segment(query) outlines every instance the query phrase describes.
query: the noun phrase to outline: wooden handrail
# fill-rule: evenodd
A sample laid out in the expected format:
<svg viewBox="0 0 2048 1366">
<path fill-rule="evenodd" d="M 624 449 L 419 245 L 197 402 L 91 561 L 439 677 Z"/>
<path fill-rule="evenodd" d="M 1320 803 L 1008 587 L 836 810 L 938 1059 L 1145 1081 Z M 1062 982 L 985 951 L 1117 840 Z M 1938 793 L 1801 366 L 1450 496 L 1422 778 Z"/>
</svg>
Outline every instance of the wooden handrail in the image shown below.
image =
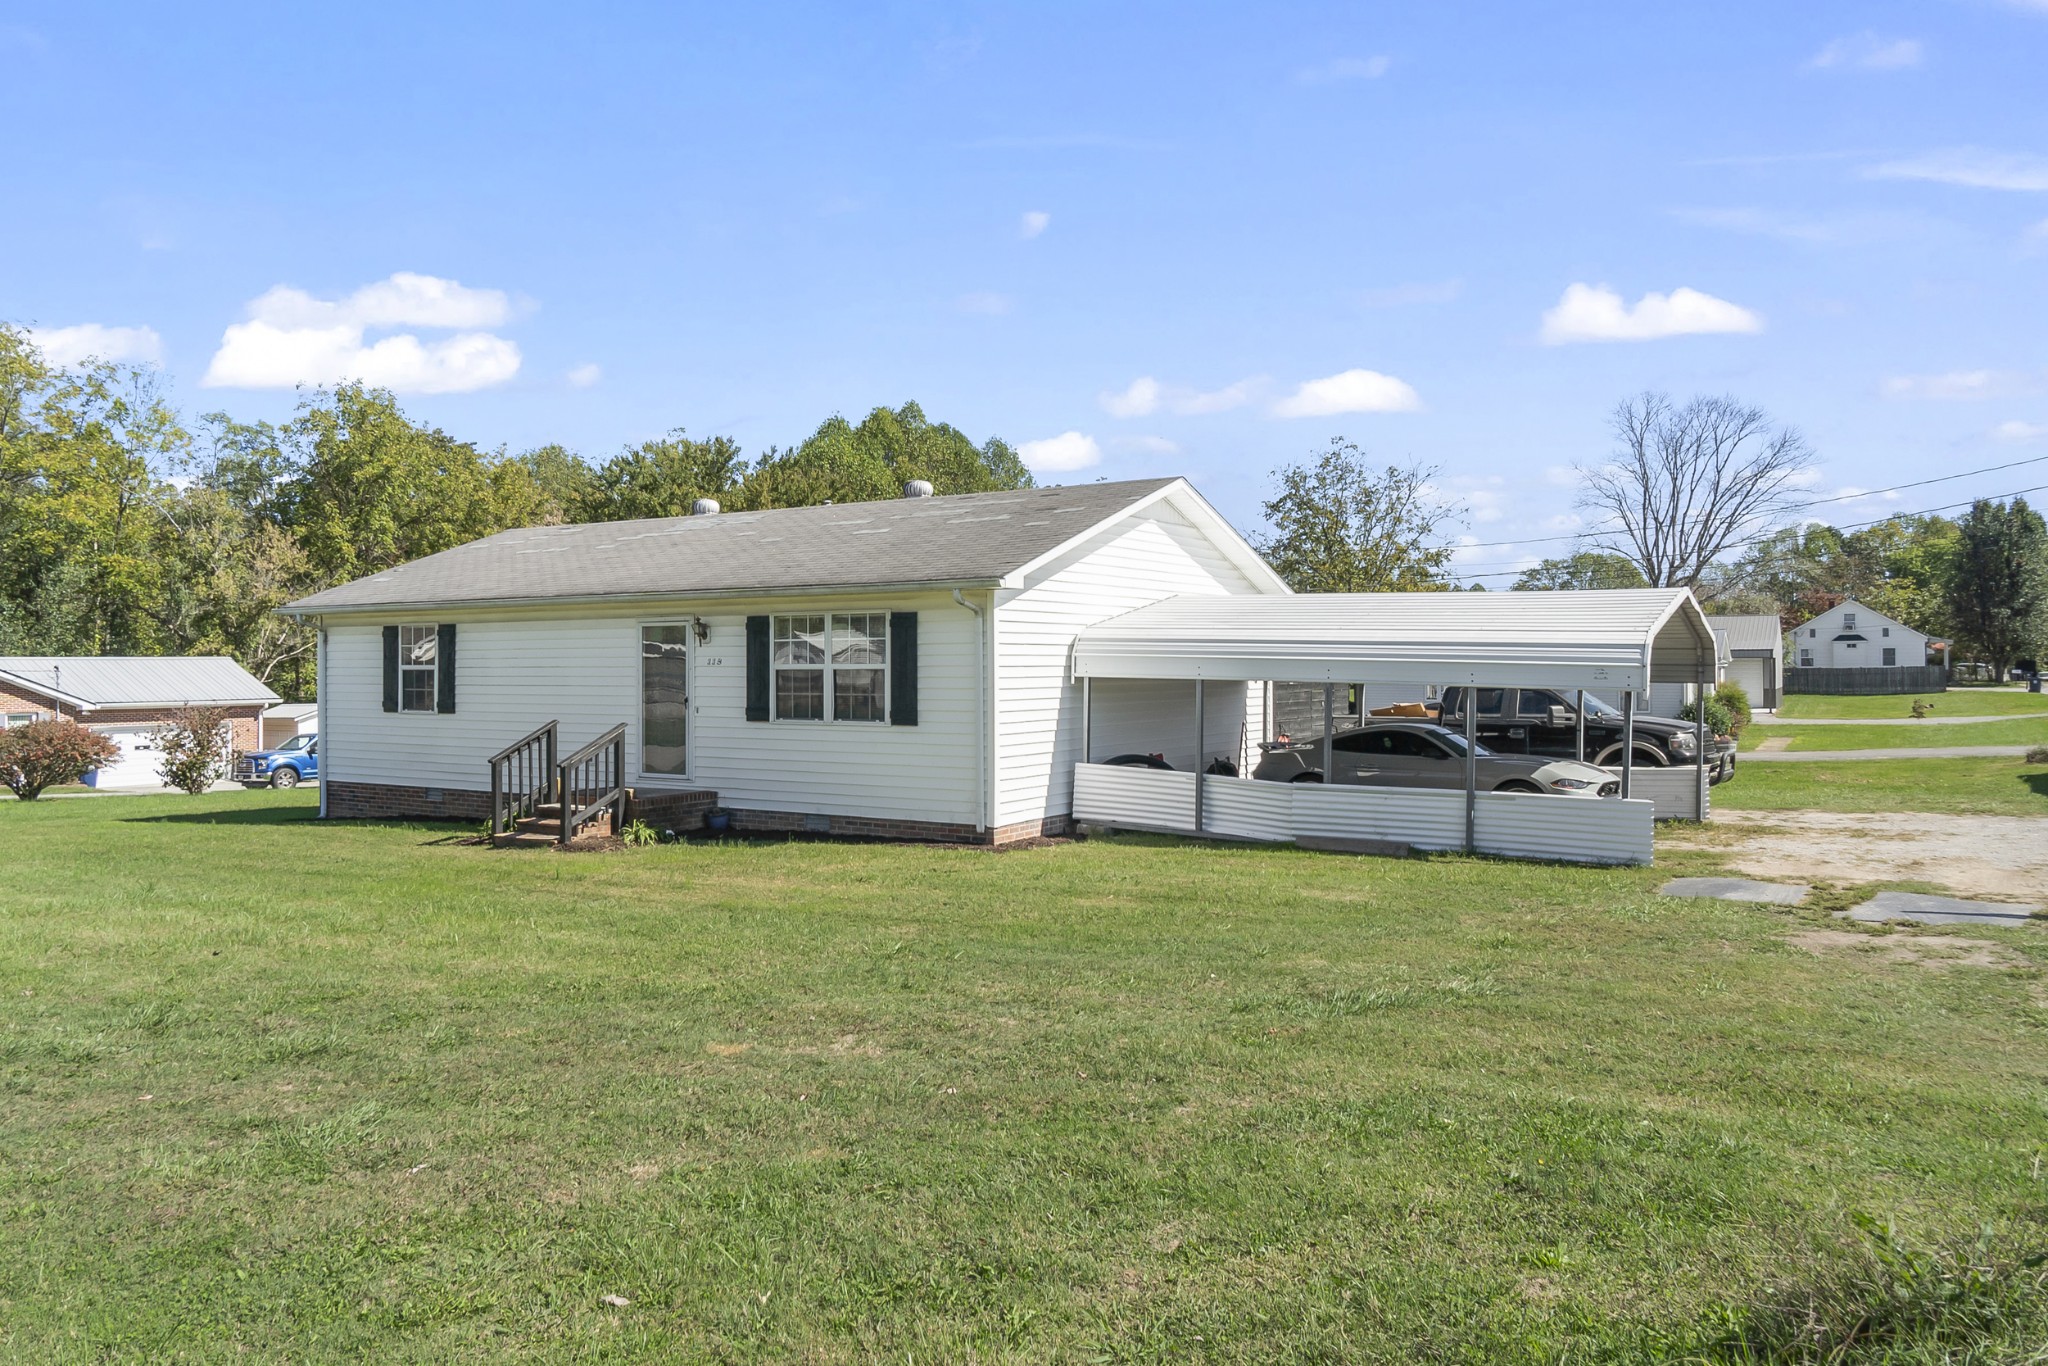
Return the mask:
<svg viewBox="0 0 2048 1366">
<path fill-rule="evenodd" d="M 557 791 L 561 807 L 560 843 L 568 844 L 585 823 L 607 807 L 612 809 L 612 832 L 617 835 L 623 827 L 625 811 L 624 756 L 626 726 L 622 723 L 608 730 L 560 761 L 557 770 Z"/>
<path fill-rule="evenodd" d="M 496 764 L 510 757 L 517 751 L 536 741 L 544 735 L 557 729 L 558 721 L 552 720 L 538 727 L 533 731 L 491 757 L 488 762 Z"/>
<path fill-rule="evenodd" d="M 520 820 L 537 815 L 539 807 L 558 797 L 557 722 L 550 721 L 495 755 L 489 760 L 490 788 L 490 831 L 493 838 L 514 829 Z"/>
</svg>

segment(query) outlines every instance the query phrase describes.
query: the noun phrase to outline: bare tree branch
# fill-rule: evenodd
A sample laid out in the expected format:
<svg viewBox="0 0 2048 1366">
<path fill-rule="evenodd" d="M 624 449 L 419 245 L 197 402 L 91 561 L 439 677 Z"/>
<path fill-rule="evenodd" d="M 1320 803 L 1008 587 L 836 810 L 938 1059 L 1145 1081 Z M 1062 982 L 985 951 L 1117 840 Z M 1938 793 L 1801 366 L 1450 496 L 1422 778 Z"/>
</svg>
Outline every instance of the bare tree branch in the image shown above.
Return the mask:
<svg viewBox="0 0 2048 1366">
<path fill-rule="evenodd" d="M 1697 587 L 1713 562 L 1747 535 L 1763 529 L 1796 507 L 1795 477 L 1812 466 L 1812 453 L 1795 428 L 1775 425 L 1763 410 L 1728 397 L 1696 397 L 1680 409 L 1664 394 L 1647 393 L 1618 405 L 1610 422 L 1620 447 L 1605 465 L 1579 468 L 1584 484 L 1577 505 L 1600 514 L 1602 524 L 1586 536 L 1587 545 L 1625 555 L 1637 564 L 1652 586 Z"/>
</svg>

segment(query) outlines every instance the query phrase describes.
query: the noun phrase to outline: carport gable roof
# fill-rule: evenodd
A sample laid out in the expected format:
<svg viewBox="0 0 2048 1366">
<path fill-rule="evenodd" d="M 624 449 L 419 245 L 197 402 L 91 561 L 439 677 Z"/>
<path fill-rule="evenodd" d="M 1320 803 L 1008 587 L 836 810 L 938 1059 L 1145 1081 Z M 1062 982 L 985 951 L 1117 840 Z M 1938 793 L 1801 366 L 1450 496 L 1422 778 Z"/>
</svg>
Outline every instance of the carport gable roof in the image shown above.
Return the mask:
<svg viewBox="0 0 2048 1366">
<path fill-rule="evenodd" d="M 1650 682 L 1696 682 L 1715 661 L 1715 634 L 1691 593 L 1684 589 L 1479 593 L 1301 594 L 1283 597 L 1176 596 L 1091 626 L 1076 639 L 1072 670 L 1075 677 L 1264 680 L 1307 682 L 1508 685 L 1644 690 Z"/>
<path fill-rule="evenodd" d="M 766 595 L 923 587 L 1017 586 L 1023 575 L 1100 529 L 1166 499 L 1203 529 L 1248 575 L 1277 593 L 1286 588 L 1185 480 L 1169 478 L 631 521 L 528 528 L 506 531 L 302 598 L 281 610 L 292 616 L 424 608 Z"/>
<path fill-rule="evenodd" d="M 1775 614 L 1743 614 L 1739 615 L 1710 615 L 1707 619 L 1714 628 L 1725 633 L 1729 649 L 1739 655 L 1749 651 L 1775 655 L 1782 654 L 1784 633 L 1780 620 Z"/>
<path fill-rule="evenodd" d="M 230 658 L 222 657 L 79 656 L 75 657 L 0 657 L 0 678 L 86 711 L 202 706 L 272 705 L 282 699 Z"/>
</svg>

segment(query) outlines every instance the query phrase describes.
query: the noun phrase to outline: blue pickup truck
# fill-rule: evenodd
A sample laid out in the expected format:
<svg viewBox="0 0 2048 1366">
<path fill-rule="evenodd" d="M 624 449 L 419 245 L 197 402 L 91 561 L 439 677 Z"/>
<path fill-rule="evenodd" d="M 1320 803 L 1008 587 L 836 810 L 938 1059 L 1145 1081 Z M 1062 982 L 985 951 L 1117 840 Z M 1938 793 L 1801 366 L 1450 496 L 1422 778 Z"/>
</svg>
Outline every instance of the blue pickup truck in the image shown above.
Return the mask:
<svg viewBox="0 0 2048 1366">
<path fill-rule="evenodd" d="M 267 786 L 287 790 L 303 782 L 319 778 L 317 734 L 299 734 L 275 749 L 242 753 L 236 760 L 233 776 L 236 781 L 248 786 Z"/>
</svg>

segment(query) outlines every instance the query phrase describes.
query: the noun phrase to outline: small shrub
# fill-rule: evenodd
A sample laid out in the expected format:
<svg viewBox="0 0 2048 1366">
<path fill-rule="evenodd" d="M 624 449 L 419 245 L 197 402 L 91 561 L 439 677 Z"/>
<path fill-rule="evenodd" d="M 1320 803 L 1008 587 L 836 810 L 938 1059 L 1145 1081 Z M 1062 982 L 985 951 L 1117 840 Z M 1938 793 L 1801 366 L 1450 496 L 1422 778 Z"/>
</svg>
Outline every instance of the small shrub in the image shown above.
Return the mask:
<svg viewBox="0 0 2048 1366">
<path fill-rule="evenodd" d="M 0 729 L 0 780 L 22 801 L 34 800 L 49 786 L 75 782 L 119 755 L 118 747 L 112 740 L 66 717 Z"/>
<path fill-rule="evenodd" d="M 2033 746 L 2024 757 L 2027 765 L 2048 765 L 2048 746 Z"/>
<path fill-rule="evenodd" d="M 194 796 L 227 777 L 233 757 L 228 718 L 221 708 L 199 707 L 179 710 L 157 728 L 154 737 L 160 751 L 159 775 L 166 784 Z"/>
<path fill-rule="evenodd" d="M 1714 736 L 1727 736 L 1735 733 L 1733 729 L 1734 721 L 1728 710 L 1722 704 L 1717 696 L 1709 696 L 1706 705 L 1707 725 Z M 1697 713 L 1696 703 L 1688 702 L 1680 710 L 1679 719 L 1690 721 L 1695 720 Z"/>
<path fill-rule="evenodd" d="M 660 832 L 643 820 L 636 820 L 623 827 L 619 834 L 622 842 L 631 847 L 642 847 L 655 844 L 661 840 Z"/>
<path fill-rule="evenodd" d="M 1732 680 L 1722 680 L 1715 688 L 1712 694 L 1712 701 L 1719 704 L 1728 714 L 1731 729 L 1729 733 L 1739 736 L 1751 719 L 1752 702 L 1745 690 L 1740 684 Z"/>
</svg>

